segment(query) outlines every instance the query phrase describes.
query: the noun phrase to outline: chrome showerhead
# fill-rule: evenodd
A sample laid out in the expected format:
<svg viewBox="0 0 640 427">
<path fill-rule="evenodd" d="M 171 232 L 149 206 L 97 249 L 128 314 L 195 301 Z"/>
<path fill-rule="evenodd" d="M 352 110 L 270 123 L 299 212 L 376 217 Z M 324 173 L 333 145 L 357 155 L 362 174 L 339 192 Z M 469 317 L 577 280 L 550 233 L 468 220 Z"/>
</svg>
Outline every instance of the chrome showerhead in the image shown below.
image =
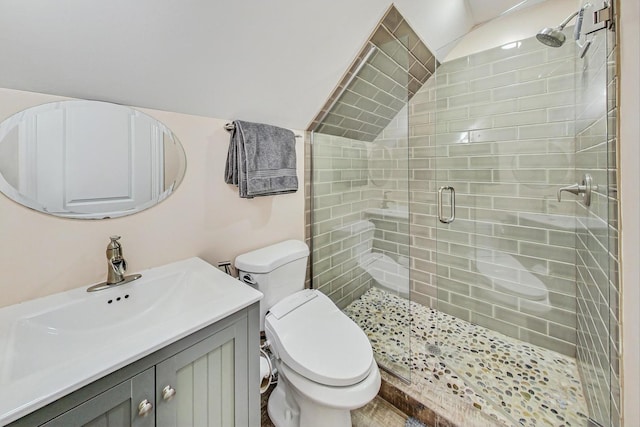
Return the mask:
<svg viewBox="0 0 640 427">
<path fill-rule="evenodd" d="M 563 45 L 566 39 L 566 37 L 559 28 L 544 28 L 536 34 L 536 38 L 542 43 L 548 46 L 557 48 Z"/>
<path fill-rule="evenodd" d="M 573 13 L 562 22 L 558 27 L 552 28 L 545 28 L 541 30 L 537 33 L 536 38 L 542 43 L 548 46 L 557 48 L 563 45 L 566 39 L 566 37 L 562 31 L 569 22 L 577 15 L 582 11 L 580 10 Z"/>
</svg>

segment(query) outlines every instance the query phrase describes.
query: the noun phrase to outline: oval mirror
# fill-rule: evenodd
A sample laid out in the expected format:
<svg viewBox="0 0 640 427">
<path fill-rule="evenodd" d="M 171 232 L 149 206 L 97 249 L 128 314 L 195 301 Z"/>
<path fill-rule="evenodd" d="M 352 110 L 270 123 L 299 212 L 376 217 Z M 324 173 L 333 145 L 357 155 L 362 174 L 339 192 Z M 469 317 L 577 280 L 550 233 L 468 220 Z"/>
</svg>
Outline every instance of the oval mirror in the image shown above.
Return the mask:
<svg viewBox="0 0 640 427">
<path fill-rule="evenodd" d="M 155 205 L 170 195 L 182 181 L 186 167 L 185 153 L 176 136 L 163 124 L 147 115 L 128 107 L 104 102 L 90 101 L 61 101 L 33 107 L 13 115 L 0 124 L 0 191 L 18 203 L 44 213 L 68 218 L 99 219 L 118 217 L 136 213 Z"/>
</svg>

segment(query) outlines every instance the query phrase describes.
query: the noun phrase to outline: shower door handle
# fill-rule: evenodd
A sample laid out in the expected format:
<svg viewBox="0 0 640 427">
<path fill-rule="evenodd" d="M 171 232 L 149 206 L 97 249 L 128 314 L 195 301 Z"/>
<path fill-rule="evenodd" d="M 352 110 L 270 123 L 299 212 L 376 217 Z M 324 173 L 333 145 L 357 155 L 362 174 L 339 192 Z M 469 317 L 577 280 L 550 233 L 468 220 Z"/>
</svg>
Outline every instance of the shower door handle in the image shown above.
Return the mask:
<svg viewBox="0 0 640 427">
<path fill-rule="evenodd" d="M 452 223 L 455 219 L 455 189 L 450 186 L 441 186 L 438 190 L 438 197 L 437 201 L 438 207 L 438 218 L 441 223 L 447 224 Z M 450 207 L 450 216 L 445 218 L 443 213 L 444 209 L 443 204 L 443 194 L 445 191 L 449 191 L 449 195 Z"/>
</svg>

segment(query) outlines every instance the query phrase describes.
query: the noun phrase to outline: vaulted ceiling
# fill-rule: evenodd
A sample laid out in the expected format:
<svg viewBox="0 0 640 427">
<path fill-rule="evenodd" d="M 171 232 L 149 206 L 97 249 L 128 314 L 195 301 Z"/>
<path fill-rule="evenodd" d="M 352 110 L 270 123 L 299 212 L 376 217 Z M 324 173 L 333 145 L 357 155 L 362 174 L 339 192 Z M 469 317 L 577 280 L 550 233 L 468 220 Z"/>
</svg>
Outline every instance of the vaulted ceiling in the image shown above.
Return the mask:
<svg viewBox="0 0 640 427">
<path fill-rule="evenodd" d="M 470 13 L 475 25 L 479 25 L 504 14 L 509 13 L 513 13 L 517 11 L 545 1 L 546 0 L 466 0 L 468 4 Z"/>
<path fill-rule="evenodd" d="M 303 130 L 319 110 L 391 3 L 387 0 L 333 0 L 311 1 L 289 0 L 110 0 L 3 0 L 0 4 L 0 87 L 100 100 L 219 118 L 260 121 Z M 521 8 L 542 0 L 396 0 L 395 6 L 438 58 L 442 59 L 461 37 L 476 25 L 491 19 L 519 3 Z"/>
</svg>

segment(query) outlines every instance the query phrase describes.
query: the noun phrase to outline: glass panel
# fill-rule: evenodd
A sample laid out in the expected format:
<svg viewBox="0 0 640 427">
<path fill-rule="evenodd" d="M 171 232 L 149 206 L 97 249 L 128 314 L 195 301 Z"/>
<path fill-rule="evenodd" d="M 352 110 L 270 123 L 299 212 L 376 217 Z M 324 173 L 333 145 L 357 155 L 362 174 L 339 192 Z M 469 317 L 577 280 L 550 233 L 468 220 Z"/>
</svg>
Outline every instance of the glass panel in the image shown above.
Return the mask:
<svg viewBox="0 0 640 427">
<path fill-rule="evenodd" d="M 410 378 L 410 341 L 408 187 L 408 133 L 407 118 L 408 52 L 396 39 L 376 47 L 372 45 L 361 66 L 313 133 L 312 153 L 313 171 L 312 247 L 313 253 L 312 286 L 325 293 L 366 332 L 370 339 L 378 364 L 399 377 Z"/>
<path fill-rule="evenodd" d="M 618 313 L 617 202 L 615 132 L 615 58 L 613 49 L 615 40 L 614 32 L 602 30 L 581 38 L 577 61 L 580 72 L 576 75 L 576 175 L 579 180 L 586 174 L 592 175 L 594 185 L 590 206 L 578 202 L 577 213 L 577 360 L 583 382 L 589 417 L 604 426 L 618 426 L 620 417 L 619 409 L 618 350 Z M 602 8 L 602 1 L 586 6 L 585 17 L 590 8 Z"/>
<path fill-rule="evenodd" d="M 575 92 L 576 46 L 571 39 L 572 29 L 567 28 L 567 43 L 557 49 L 540 44 L 534 37 L 441 64 L 435 87 L 435 141 L 436 187 L 442 189 L 442 214 L 436 223 L 437 335 L 436 351 L 450 373 L 453 394 L 482 411 L 508 423 L 526 425 L 566 423 L 572 425 L 585 425 L 587 408 L 576 360 L 577 317 L 576 312 L 576 210 L 581 208 L 580 196 L 563 191 L 561 203 L 557 198 L 558 188 L 576 183 Z M 455 221 L 445 224 L 452 210 L 448 187 L 455 188 Z"/>
</svg>

